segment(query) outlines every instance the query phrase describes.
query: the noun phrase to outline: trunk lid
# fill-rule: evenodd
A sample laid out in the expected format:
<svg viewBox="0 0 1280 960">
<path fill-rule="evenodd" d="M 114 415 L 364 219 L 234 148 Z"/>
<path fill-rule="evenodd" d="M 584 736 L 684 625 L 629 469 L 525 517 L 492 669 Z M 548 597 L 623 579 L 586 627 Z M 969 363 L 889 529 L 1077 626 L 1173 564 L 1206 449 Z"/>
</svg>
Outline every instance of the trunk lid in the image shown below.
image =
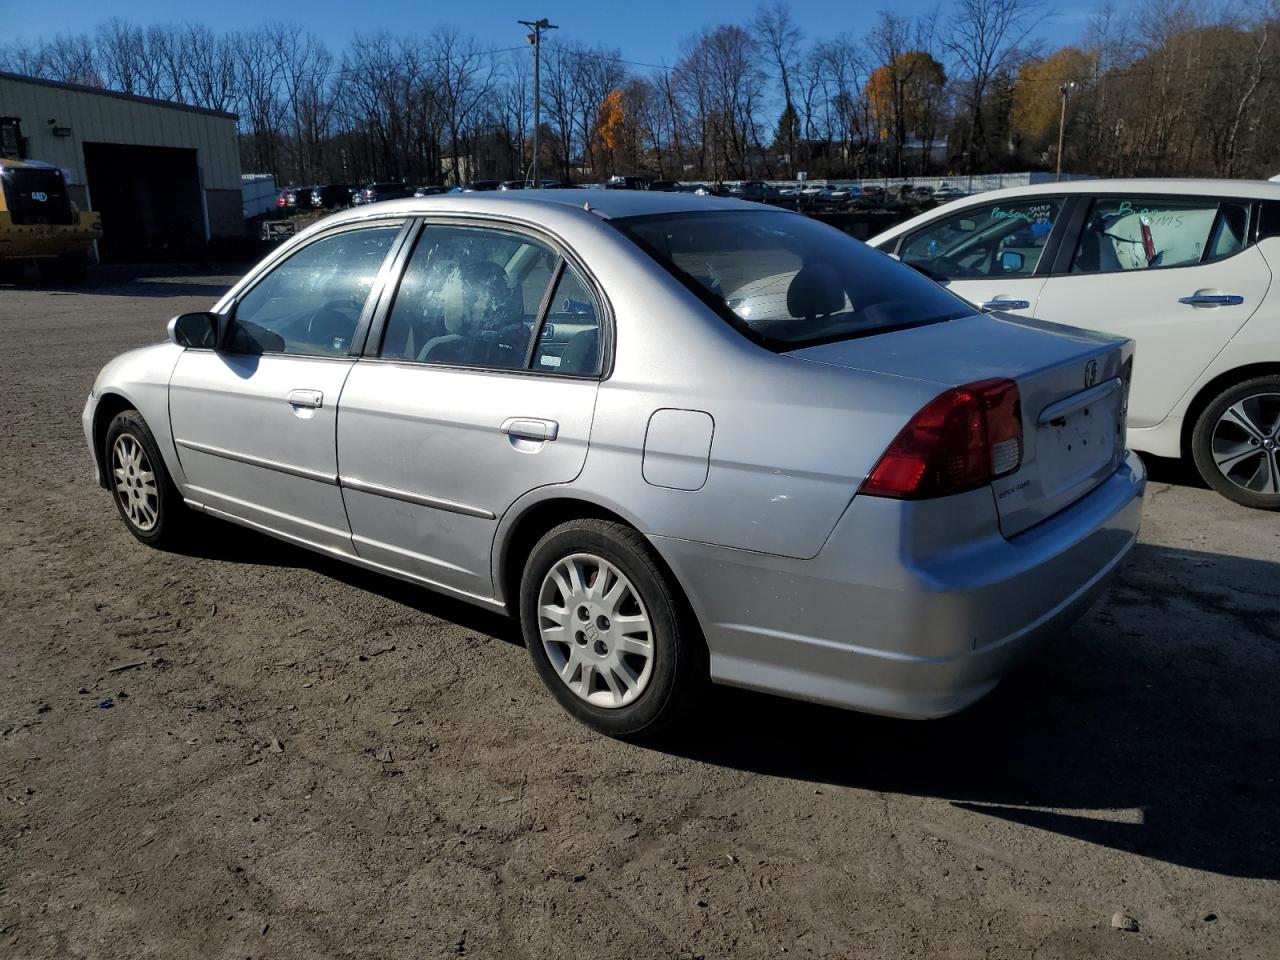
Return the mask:
<svg viewBox="0 0 1280 960">
<path fill-rule="evenodd" d="M 991 484 L 1003 535 L 1010 538 L 1069 506 L 1114 472 L 1123 456 L 1132 341 L 1101 333 L 1005 315 L 976 315 L 952 321 L 800 349 L 788 355 L 799 359 L 932 382 L 941 390 L 992 378 L 1009 378 L 1018 383 L 1023 431 L 1021 467 Z"/>
</svg>

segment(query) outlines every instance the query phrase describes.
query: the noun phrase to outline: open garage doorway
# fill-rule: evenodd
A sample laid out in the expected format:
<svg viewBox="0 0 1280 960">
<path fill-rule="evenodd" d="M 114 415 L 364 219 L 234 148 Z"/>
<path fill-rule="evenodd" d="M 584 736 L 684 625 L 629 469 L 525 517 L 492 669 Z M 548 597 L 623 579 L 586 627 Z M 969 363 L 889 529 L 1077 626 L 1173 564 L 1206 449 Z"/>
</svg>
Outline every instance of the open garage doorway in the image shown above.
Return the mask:
<svg viewBox="0 0 1280 960">
<path fill-rule="evenodd" d="M 187 256 L 205 244 L 205 224 L 196 150 L 187 149 L 85 142 L 83 146 L 91 207 L 101 215 L 103 230 L 99 254 L 104 261 L 163 260 Z"/>
</svg>

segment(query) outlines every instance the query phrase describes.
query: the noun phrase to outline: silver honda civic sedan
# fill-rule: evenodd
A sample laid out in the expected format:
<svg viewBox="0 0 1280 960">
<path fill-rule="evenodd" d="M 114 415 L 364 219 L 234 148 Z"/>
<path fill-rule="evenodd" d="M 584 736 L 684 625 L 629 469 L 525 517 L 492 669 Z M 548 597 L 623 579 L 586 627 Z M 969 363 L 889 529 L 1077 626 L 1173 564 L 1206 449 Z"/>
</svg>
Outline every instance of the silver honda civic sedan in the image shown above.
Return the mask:
<svg viewBox="0 0 1280 960">
<path fill-rule="evenodd" d="M 209 312 L 175 317 L 167 341 L 114 358 L 96 378 L 82 421 L 98 475 L 131 532 L 147 545 L 181 546 L 193 513 L 205 513 L 519 618 L 534 668 L 559 702 L 584 724 L 617 737 L 651 735 L 699 700 L 708 680 L 887 715 L 925 719 L 958 711 L 990 691 L 1013 662 L 1079 614 L 1136 540 L 1146 474 L 1125 446 L 1124 424 L 1133 353 L 1130 340 L 979 311 L 886 255 L 797 213 L 731 200 L 652 192 L 524 191 L 411 199 L 351 210 L 315 224 L 258 265 Z"/>
</svg>

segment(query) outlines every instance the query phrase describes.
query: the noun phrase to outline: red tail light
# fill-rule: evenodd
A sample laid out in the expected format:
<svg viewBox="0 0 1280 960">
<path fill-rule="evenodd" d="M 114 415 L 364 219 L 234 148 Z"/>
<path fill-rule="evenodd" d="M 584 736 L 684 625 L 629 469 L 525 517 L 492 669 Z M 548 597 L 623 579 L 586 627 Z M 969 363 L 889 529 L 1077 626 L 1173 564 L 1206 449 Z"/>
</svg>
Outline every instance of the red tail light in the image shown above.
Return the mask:
<svg viewBox="0 0 1280 960">
<path fill-rule="evenodd" d="M 993 379 L 951 389 L 932 400 L 903 428 L 862 485 L 859 493 L 901 499 L 922 499 L 950 495 L 981 487 L 1020 468 L 1022 453 L 1022 428 L 1019 392 L 1015 382 L 1005 379 Z"/>
</svg>

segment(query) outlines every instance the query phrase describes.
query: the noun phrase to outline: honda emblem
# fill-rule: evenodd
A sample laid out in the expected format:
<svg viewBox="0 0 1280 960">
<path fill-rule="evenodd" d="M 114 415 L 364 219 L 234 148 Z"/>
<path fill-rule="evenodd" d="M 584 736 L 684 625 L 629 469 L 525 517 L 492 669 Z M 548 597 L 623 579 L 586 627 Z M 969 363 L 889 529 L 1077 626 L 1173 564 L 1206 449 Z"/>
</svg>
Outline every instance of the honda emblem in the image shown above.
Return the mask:
<svg viewBox="0 0 1280 960">
<path fill-rule="evenodd" d="M 1097 382 L 1098 364 L 1096 360 L 1090 360 L 1086 366 L 1084 373 L 1084 386 L 1087 388 L 1092 386 Z"/>
</svg>

